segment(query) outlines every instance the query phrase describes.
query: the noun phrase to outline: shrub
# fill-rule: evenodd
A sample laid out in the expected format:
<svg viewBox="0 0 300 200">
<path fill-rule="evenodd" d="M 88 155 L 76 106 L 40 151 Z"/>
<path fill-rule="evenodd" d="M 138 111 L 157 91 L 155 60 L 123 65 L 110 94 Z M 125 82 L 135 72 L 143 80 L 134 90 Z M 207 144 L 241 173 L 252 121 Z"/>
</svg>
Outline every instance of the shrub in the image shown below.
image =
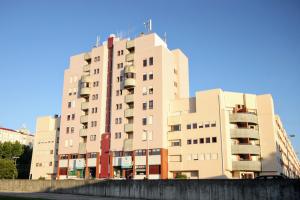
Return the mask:
<svg viewBox="0 0 300 200">
<path fill-rule="evenodd" d="M 8 179 L 17 178 L 18 174 L 16 167 L 13 160 L 4 159 L 0 159 L 0 179 Z"/>
</svg>

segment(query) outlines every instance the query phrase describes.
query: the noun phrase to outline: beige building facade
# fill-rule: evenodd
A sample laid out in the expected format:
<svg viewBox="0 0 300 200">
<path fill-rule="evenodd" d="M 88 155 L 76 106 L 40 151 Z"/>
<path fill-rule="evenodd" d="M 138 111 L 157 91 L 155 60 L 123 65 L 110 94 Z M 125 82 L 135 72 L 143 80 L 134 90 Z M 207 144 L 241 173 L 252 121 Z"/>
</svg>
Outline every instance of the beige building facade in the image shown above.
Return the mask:
<svg viewBox="0 0 300 200">
<path fill-rule="evenodd" d="M 51 116 L 38 117 L 36 123 L 36 131 L 31 163 L 30 174 L 30 179 L 40 179 L 40 178 L 49 180 L 56 179 L 57 174 L 58 158 L 58 145 L 59 141 L 60 123 L 60 117 L 57 115 Z"/>
<path fill-rule="evenodd" d="M 169 178 L 174 178 L 179 174 L 183 174 L 190 178 L 253 178 L 260 175 L 282 175 L 293 178 L 300 176 L 300 168 L 299 161 L 287 135 L 283 128 L 279 118 L 274 112 L 274 105 L 271 95 L 257 95 L 229 92 L 225 92 L 219 89 L 197 92 L 195 97 L 184 99 L 179 99 L 171 102 L 168 121 L 169 129 L 168 135 L 169 147 Z"/>
<path fill-rule="evenodd" d="M 24 145 L 31 146 L 32 148 L 34 141 L 34 135 L 30 134 L 28 130 L 26 129 L 15 130 L 2 127 L 0 127 L 0 142 L 2 143 L 6 142 L 10 142 L 14 143 L 15 142 L 19 142 L 19 143 Z"/>
<path fill-rule="evenodd" d="M 60 131 L 57 179 L 106 178 L 163 179 L 174 178 L 180 174 L 185 174 L 189 178 L 253 178 L 258 175 L 271 174 L 283 174 L 287 176 L 299 176 L 299 162 L 279 119 L 275 114 L 272 97 L 268 95 L 256 95 L 226 92 L 219 89 L 199 92 L 193 97 L 189 96 L 188 58 L 178 49 L 170 50 L 164 40 L 154 33 L 147 33 L 132 39 L 121 39 L 112 35 L 100 45 L 98 43 L 91 51 L 71 56 L 69 68 L 65 70 Z"/>
</svg>

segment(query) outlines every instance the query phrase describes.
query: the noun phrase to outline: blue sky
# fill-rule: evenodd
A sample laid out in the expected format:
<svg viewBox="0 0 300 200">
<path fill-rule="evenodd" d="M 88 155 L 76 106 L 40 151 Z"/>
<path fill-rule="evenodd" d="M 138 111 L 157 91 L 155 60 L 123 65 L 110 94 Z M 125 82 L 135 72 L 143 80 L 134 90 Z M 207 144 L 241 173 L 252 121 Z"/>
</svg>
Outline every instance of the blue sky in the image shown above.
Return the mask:
<svg viewBox="0 0 300 200">
<path fill-rule="evenodd" d="M 97 34 L 104 40 L 111 33 L 121 32 L 128 33 L 133 36 L 144 30 L 143 22 L 150 17 L 153 21 L 153 30 L 162 36 L 166 31 L 169 48 L 181 48 L 189 58 L 190 66 L 190 93 L 194 94 L 198 90 L 217 88 L 233 91 L 260 94 L 269 93 L 273 95 L 276 111 L 281 117 L 287 131 L 297 136 L 292 141 L 300 154 L 300 94 L 300 1 L 284 0 L 220 1 L 211 0 L 203 1 L 133 1 L 95 1 L 91 0 L 63 1 L 32 1 L 0 0 L 0 7 L 0 107 L 0 125 L 10 128 L 17 129 L 24 123 L 33 132 L 35 128 L 35 120 L 37 116 L 50 115 L 60 112 L 64 69 L 68 67 L 69 56 L 88 50 L 94 45 Z"/>
</svg>

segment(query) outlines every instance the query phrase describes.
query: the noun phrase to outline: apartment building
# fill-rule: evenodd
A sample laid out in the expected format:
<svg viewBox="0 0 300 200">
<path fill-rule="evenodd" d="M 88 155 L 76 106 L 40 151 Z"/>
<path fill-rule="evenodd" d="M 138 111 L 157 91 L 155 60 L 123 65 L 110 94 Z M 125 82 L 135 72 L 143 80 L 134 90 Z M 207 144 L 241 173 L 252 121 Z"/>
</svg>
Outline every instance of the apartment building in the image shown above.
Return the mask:
<svg viewBox="0 0 300 200">
<path fill-rule="evenodd" d="M 51 116 L 38 117 L 36 123 L 36 131 L 34 143 L 31 163 L 30 174 L 30 179 L 37 179 L 41 178 L 46 179 L 56 179 L 57 174 L 58 158 L 58 148 L 60 128 L 60 117 L 57 115 Z"/>
<path fill-rule="evenodd" d="M 220 89 L 198 92 L 194 98 L 189 95 L 188 58 L 178 49 L 170 50 L 165 42 L 156 33 L 147 33 L 132 39 L 121 39 L 112 35 L 100 45 L 98 43 L 91 51 L 72 56 L 70 60 L 69 68 L 65 70 L 64 81 L 57 177 L 59 179 L 106 178 L 162 179 L 173 178 L 180 174 L 185 174 L 189 178 L 253 178 L 258 175 L 271 174 L 282 174 L 292 177 L 299 176 L 299 162 L 286 133 L 283 128 L 279 118 L 274 112 L 274 107 L 271 95 L 257 95 L 225 92 Z"/>
<path fill-rule="evenodd" d="M 274 105 L 271 95 L 257 95 L 229 92 L 225 92 L 219 89 L 197 92 L 195 97 L 183 99 L 177 99 L 171 102 L 170 106 L 168 122 L 169 127 L 168 138 L 169 145 L 168 149 L 169 163 L 169 178 L 174 178 L 179 174 L 183 174 L 190 178 L 253 178 L 260 175 L 283 175 L 293 178 L 300 176 L 300 167 L 298 158 L 283 128 L 279 118 L 274 112 Z"/>
<path fill-rule="evenodd" d="M 34 135 L 30 134 L 30 132 L 26 129 L 15 130 L 7 128 L 1 127 L 0 128 L 0 142 L 2 143 L 6 142 L 10 142 L 15 143 L 13 142 L 18 142 L 21 144 L 29 146 L 33 146 L 34 139 Z"/>
<path fill-rule="evenodd" d="M 142 178 L 146 177 L 161 178 L 167 178 L 167 137 L 166 139 L 168 108 L 170 100 L 177 98 L 185 98 L 189 97 L 188 70 L 188 59 L 179 49 L 169 50 L 165 42 L 154 33 L 142 34 L 132 40 L 118 38 L 112 35 L 100 46 L 93 48 L 90 52 L 77 55 L 71 57 L 69 68 L 65 71 L 61 123 L 61 141 L 59 147 L 59 169 L 58 178 L 86 178 L 90 177 L 99 178 L 128 177 L 132 176 Z"/>
</svg>

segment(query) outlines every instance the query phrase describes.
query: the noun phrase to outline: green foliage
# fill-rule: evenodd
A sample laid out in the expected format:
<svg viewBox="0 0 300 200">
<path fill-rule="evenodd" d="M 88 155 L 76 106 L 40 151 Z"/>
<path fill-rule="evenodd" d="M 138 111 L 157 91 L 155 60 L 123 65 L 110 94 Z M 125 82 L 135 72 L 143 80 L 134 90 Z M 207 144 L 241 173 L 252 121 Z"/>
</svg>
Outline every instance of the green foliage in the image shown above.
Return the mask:
<svg viewBox="0 0 300 200">
<path fill-rule="evenodd" d="M 175 178 L 176 179 L 187 179 L 187 176 L 183 174 L 177 174 Z"/>
<path fill-rule="evenodd" d="M 3 142 L 5 143 L 0 143 L 0 159 L 13 159 L 13 157 L 18 157 L 22 155 L 24 151 L 24 147 L 18 142 L 13 143 L 9 142 Z"/>
<path fill-rule="evenodd" d="M 27 179 L 29 178 L 30 170 L 31 161 L 32 153 L 32 148 L 30 146 L 26 146 L 24 145 L 23 147 L 24 151 L 22 155 L 17 159 L 17 165 L 18 175 L 18 179 Z"/>
<path fill-rule="evenodd" d="M 0 179 L 9 179 L 16 178 L 18 174 L 16 167 L 13 160 L 4 159 L 0 159 Z"/>
</svg>

